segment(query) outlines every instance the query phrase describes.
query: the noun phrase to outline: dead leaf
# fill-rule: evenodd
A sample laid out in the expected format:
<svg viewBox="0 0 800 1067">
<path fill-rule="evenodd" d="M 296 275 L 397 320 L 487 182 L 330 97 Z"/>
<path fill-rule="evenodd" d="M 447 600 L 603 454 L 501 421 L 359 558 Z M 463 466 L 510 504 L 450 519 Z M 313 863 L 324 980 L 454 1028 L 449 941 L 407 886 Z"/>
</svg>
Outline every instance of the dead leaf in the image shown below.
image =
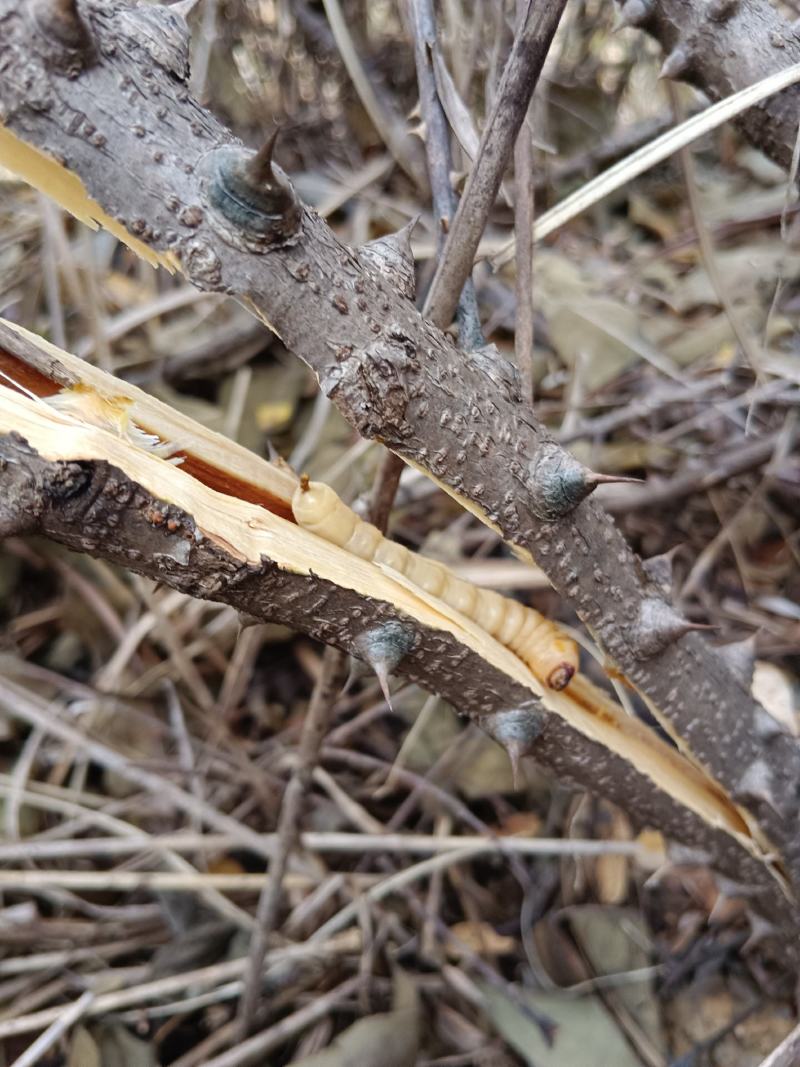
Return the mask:
<svg viewBox="0 0 800 1067">
<path fill-rule="evenodd" d="M 66 1067 L 104 1067 L 100 1054 L 100 1050 L 88 1030 L 81 1026 L 76 1026 L 72 1032 L 70 1039 L 69 1052 Z"/>
<path fill-rule="evenodd" d="M 640 914 L 633 909 L 592 906 L 571 909 L 569 915 L 570 927 L 594 974 L 603 976 L 624 974 L 644 970 L 654 962 L 649 947 L 649 935 Z M 661 1011 L 654 989 L 654 977 L 647 973 L 638 980 L 622 982 L 604 990 L 604 996 L 618 1017 L 626 1017 L 632 1021 L 641 1041 L 646 1041 L 650 1048 L 663 1055 L 667 1047 L 661 1021 Z"/>
<path fill-rule="evenodd" d="M 413 981 L 404 972 L 397 970 L 394 977 L 393 1007 L 390 1012 L 373 1015 L 359 1020 L 342 1033 L 328 1048 L 297 1063 L 295 1067 L 392 1067 L 414 1067 L 419 1044 L 419 998 Z"/>
<path fill-rule="evenodd" d="M 800 717 L 795 682 L 786 672 L 772 664 L 760 660 L 755 663 L 751 689 L 754 697 L 778 723 L 779 723 L 794 737 L 800 736 Z"/>
<path fill-rule="evenodd" d="M 604 904 L 618 904 L 625 900 L 628 892 L 630 863 L 627 857 L 609 853 L 598 856 L 594 865 L 594 878 L 598 899 Z M 600 800 L 597 807 L 598 813 L 606 817 L 600 820 L 599 833 L 600 839 L 612 841 L 633 839 L 630 823 L 622 811 L 606 801 Z"/>
<path fill-rule="evenodd" d="M 548 1016 L 557 1026 L 552 1047 L 548 1047 L 537 1022 L 498 989 L 485 985 L 482 989 L 489 1018 L 497 1030 L 530 1067 L 587 1067 L 587 1063 L 612 1065 L 616 1067 L 641 1067 L 641 1061 L 627 1042 L 616 1023 L 597 997 L 573 998 L 559 994 L 524 991 L 522 995 L 536 1012 Z"/>
<path fill-rule="evenodd" d="M 438 48 L 434 48 L 432 53 L 433 67 L 437 91 L 448 121 L 462 148 L 470 160 L 474 160 L 477 154 L 479 143 L 479 134 L 473 122 L 471 112 L 466 106 L 458 91 Z"/>
<path fill-rule="evenodd" d="M 493 956 L 510 954 L 516 951 L 518 941 L 513 937 L 506 936 L 499 934 L 488 922 L 464 921 L 451 926 L 450 931 L 458 941 L 464 944 L 471 952 L 481 955 Z M 458 945 L 454 943 L 452 947 L 454 952 L 458 954 Z"/>
<path fill-rule="evenodd" d="M 501 836 L 511 836 L 516 835 L 520 836 L 535 837 L 542 831 L 542 818 L 536 812 L 530 811 L 509 813 L 502 821 L 496 832 Z"/>
</svg>

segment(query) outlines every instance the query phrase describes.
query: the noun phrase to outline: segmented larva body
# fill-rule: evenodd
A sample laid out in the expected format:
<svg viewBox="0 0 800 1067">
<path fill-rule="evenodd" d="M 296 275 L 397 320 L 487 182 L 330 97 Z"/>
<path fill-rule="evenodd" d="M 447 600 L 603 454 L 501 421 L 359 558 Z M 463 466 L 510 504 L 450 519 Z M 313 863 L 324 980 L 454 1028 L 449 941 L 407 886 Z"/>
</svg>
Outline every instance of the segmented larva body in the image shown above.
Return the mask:
<svg viewBox="0 0 800 1067">
<path fill-rule="evenodd" d="M 375 526 L 360 519 L 328 485 L 310 481 L 304 475 L 292 499 L 293 514 L 299 525 L 361 558 L 383 564 L 401 573 L 417 586 L 468 617 L 516 654 L 540 680 L 553 689 L 564 690 L 578 668 L 579 658 L 576 644 L 560 632 L 556 625 L 535 610 L 489 590 L 479 588 L 458 577 L 444 565 L 420 556 L 401 545 L 385 538 Z"/>
</svg>

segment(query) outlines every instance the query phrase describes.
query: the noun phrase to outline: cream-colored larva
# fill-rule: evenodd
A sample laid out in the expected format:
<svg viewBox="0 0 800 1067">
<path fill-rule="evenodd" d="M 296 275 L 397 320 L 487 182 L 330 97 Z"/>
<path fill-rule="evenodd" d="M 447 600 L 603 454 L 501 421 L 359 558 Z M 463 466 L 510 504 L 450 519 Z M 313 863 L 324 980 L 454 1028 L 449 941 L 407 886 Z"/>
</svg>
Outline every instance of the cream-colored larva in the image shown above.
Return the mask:
<svg viewBox="0 0 800 1067">
<path fill-rule="evenodd" d="M 304 474 L 292 499 L 293 514 L 299 525 L 361 558 L 384 564 L 401 573 L 416 585 L 468 617 L 516 654 L 551 689 L 564 690 L 578 668 L 579 656 L 576 644 L 560 632 L 557 626 L 534 609 L 458 578 L 446 566 L 418 555 L 399 544 L 385 538 L 376 527 L 362 520 L 324 483 L 311 482 Z"/>
</svg>

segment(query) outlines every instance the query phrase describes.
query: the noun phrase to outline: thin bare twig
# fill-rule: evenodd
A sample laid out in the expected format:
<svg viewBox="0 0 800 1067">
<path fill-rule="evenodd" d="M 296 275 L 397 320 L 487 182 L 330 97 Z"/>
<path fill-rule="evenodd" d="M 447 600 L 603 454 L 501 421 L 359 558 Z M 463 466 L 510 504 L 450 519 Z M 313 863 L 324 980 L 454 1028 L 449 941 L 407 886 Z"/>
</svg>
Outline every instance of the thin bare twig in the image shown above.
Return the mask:
<svg viewBox="0 0 800 1067">
<path fill-rule="evenodd" d="M 0 698 L 0 705 L 6 713 L 33 726 L 39 726 L 48 733 L 77 748 L 86 756 L 146 790 L 171 802 L 187 813 L 220 831 L 232 834 L 241 844 L 253 849 L 257 854 L 271 858 L 271 849 L 265 846 L 263 837 L 238 821 L 178 787 L 164 777 L 142 769 L 108 746 L 89 738 L 79 730 L 60 720 L 54 714 L 54 707 L 40 700 L 20 686 L 6 679 Z"/>
<path fill-rule="evenodd" d="M 327 994 L 316 997 L 293 1014 L 281 1020 L 266 1030 L 249 1038 L 227 1052 L 206 1062 L 205 1067 L 232 1067 L 253 1062 L 253 1057 L 264 1055 L 330 1012 L 337 1003 L 357 990 L 363 980 L 361 976 L 355 976 Z"/>
<path fill-rule="evenodd" d="M 243 956 L 231 960 L 142 983 L 138 985 L 98 994 L 85 1013 L 92 1017 L 108 1014 L 169 995 L 184 993 L 188 987 L 218 986 L 224 982 L 231 982 L 231 995 L 239 994 L 242 984 L 240 979 L 246 969 L 247 961 Z M 274 950 L 269 957 L 270 964 L 319 957 L 334 956 L 352 952 L 358 946 L 352 936 L 345 936 L 329 942 L 300 944 Z M 63 1005 L 0 1021 L 0 1040 L 39 1030 L 50 1025 L 64 1013 Z"/>
<path fill-rule="evenodd" d="M 244 1041 L 250 1031 L 258 1003 L 262 974 L 270 935 L 275 927 L 289 856 L 297 841 L 304 798 L 311 783 L 313 770 L 317 762 L 328 721 L 330 711 L 341 683 L 345 658 L 338 649 L 328 645 L 323 656 L 322 672 L 315 686 L 304 721 L 298 752 L 298 761 L 283 798 L 277 829 L 277 848 L 270 866 L 270 876 L 259 898 L 244 993 L 239 1008 L 239 1024 L 240 1040 Z"/>
<path fill-rule="evenodd" d="M 800 62 L 770 75 L 706 108 L 635 151 L 580 187 L 553 207 L 539 216 L 534 225 L 534 241 L 540 241 L 562 227 L 579 214 L 678 151 L 682 146 L 690 144 L 705 134 L 742 114 L 755 105 L 800 81 Z M 514 238 L 492 256 L 493 267 L 498 268 L 514 258 L 516 243 Z"/>
<path fill-rule="evenodd" d="M 751 334 L 730 297 L 726 283 L 720 272 L 711 235 L 704 218 L 698 187 L 696 166 L 689 146 L 684 145 L 677 151 L 683 173 L 689 206 L 704 266 L 710 282 L 730 324 L 732 330 L 758 381 L 763 381 L 762 354 L 757 341 Z M 674 116 L 679 123 L 685 119 L 685 112 L 677 87 L 671 83 L 666 83 Z"/>
<path fill-rule="evenodd" d="M 425 305 L 424 315 L 435 324 L 445 328 L 451 320 L 466 278 L 470 276 L 476 251 L 512 152 L 513 146 L 526 114 L 565 4 L 567 0 L 528 0 L 527 10 L 516 35 L 493 105 L 487 118 L 476 159 L 465 188 Z"/>
<path fill-rule="evenodd" d="M 408 175 L 419 185 L 421 176 L 414 157 L 411 140 L 399 117 L 387 113 L 386 107 L 379 99 L 365 70 L 354 44 L 339 0 L 322 0 L 330 27 L 342 60 L 355 88 L 359 98 L 376 130 L 397 162 Z"/>
<path fill-rule="evenodd" d="M 10 1067 L 33 1067 L 53 1046 L 68 1031 L 70 1027 L 82 1017 L 95 998 L 95 994 L 91 991 L 86 991 L 71 1005 L 62 1010 L 59 1018 L 52 1023 L 13 1063 Z"/>
<path fill-rule="evenodd" d="M 439 254 L 443 251 L 446 235 L 456 209 L 456 197 L 451 183 L 452 159 L 449 124 L 438 92 L 433 63 L 433 56 L 438 47 L 435 12 L 432 0 L 411 0 L 414 32 L 415 57 L 421 116 L 425 126 L 425 148 L 436 224 L 436 241 Z M 471 278 L 467 276 L 458 300 L 457 319 L 461 346 L 469 350 L 480 347 L 485 343 L 481 329 L 475 289 Z"/>
<path fill-rule="evenodd" d="M 800 1058 L 800 1025 L 797 1025 L 780 1045 L 761 1063 L 760 1067 L 793 1067 Z"/>
<path fill-rule="evenodd" d="M 437 835 L 398 833 L 374 833 L 338 831 L 306 831 L 299 835 L 299 846 L 310 852 L 345 854 L 371 853 L 434 854 L 458 848 L 485 845 L 487 850 L 528 856 L 579 855 L 622 855 L 637 858 L 653 857 L 645 846 L 634 841 L 505 836 L 500 840 L 472 835 Z M 228 834 L 206 834 L 183 831 L 152 837 L 138 833 L 135 837 L 117 838 L 85 838 L 49 841 L 28 840 L 0 845 L 0 863 L 11 863 L 29 859 L 39 861 L 93 856 L 112 857 L 130 855 L 145 851 L 170 849 L 179 852 L 216 852 L 237 848 L 237 842 Z M 265 844 L 277 845 L 277 834 L 264 835 Z"/>
<path fill-rule="evenodd" d="M 514 152 L 514 224 L 517 247 L 515 285 L 516 306 L 515 323 L 515 353 L 523 384 L 523 396 L 528 402 L 532 402 L 535 389 L 534 368 L 533 235 L 532 231 L 534 214 L 533 153 L 531 134 L 526 121 L 523 121 L 516 140 Z M 517 12 L 520 28 L 525 14 L 526 0 L 517 0 Z"/>
</svg>

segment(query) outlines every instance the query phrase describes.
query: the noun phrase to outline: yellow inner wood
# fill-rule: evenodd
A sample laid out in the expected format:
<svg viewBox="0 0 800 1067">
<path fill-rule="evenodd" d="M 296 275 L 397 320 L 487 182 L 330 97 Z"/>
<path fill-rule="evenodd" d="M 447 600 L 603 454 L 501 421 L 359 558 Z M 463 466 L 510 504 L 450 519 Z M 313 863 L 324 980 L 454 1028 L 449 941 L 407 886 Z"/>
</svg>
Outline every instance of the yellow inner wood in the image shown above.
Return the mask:
<svg viewBox="0 0 800 1067">
<path fill-rule="evenodd" d="M 730 832 L 775 871 L 768 857 L 772 851 L 747 813 L 734 804 L 687 751 L 683 757 L 635 719 L 630 719 L 604 694 L 578 675 L 564 693 L 544 689 L 525 664 L 473 623 L 395 574 L 360 560 L 254 504 L 216 492 L 169 463 L 136 448 L 131 442 L 98 428 L 83 426 L 70 415 L 1 387 L 0 432 L 21 432 L 46 460 L 103 459 L 114 464 L 158 498 L 174 503 L 188 511 L 205 533 L 238 558 L 257 563 L 262 553 L 284 568 L 301 574 L 314 573 L 363 595 L 386 600 L 426 625 L 446 631 L 538 696 L 547 709 L 629 761 L 665 791 L 713 825 Z M 142 428 L 233 471 L 290 501 L 294 485 L 292 477 L 124 382 L 117 381 L 18 327 L 12 327 L 69 370 L 76 381 L 86 382 L 107 396 L 124 395 L 132 401 L 130 416 Z M 141 258 L 174 274 L 181 266 L 173 254 L 157 252 L 131 234 L 90 196 L 81 178 L 44 152 L 20 139 L 0 124 L 0 162 L 94 230 L 102 225 Z M 483 511 L 442 483 L 437 484 L 489 527 L 496 529 Z M 269 326 L 265 313 L 248 301 L 249 308 Z M 514 546 L 519 557 L 530 561 L 529 552 Z"/>
<path fill-rule="evenodd" d="M 467 618 L 390 569 L 360 559 L 259 506 L 212 490 L 169 462 L 139 448 L 123 436 L 81 422 L 74 414 L 53 408 L 48 402 L 27 397 L 0 385 L 0 433 L 19 432 L 45 460 L 106 460 L 158 499 L 174 504 L 192 516 L 202 533 L 238 560 L 258 565 L 263 555 L 288 572 L 316 575 L 365 597 L 383 600 L 425 626 L 448 633 L 540 699 L 547 711 L 557 714 L 577 730 L 620 755 L 663 790 L 712 825 L 731 833 L 763 861 L 765 852 L 752 837 L 736 808 L 718 786 L 637 720 L 628 717 L 612 700 L 579 674 L 563 693 L 546 689 L 519 658 Z M 253 456 L 255 463 L 271 466 Z"/>
</svg>

